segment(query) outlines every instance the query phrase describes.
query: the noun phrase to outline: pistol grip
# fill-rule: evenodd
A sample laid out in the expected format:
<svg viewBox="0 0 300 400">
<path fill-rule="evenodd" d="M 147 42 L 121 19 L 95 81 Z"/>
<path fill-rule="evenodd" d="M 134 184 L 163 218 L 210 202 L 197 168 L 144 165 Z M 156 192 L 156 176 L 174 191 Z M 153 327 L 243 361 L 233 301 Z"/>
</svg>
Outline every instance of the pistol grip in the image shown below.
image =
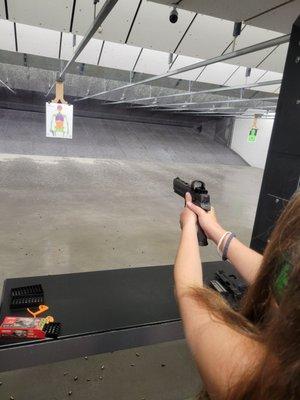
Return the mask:
<svg viewBox="0 0 300 400">
<path fill-rule="evenodd" d="M 198 235 L 198 240 L 199 246 L 207 246 L 208 244 L 207 238 L 204 232 L 199 223 L 198 224 L 198 232 L 197 237 Z M 206 209 L 204 207 L 203 208 L 201 202 L 195 201 L 194 200 L 194 204 L 203 209 L 206 211 L 208 210 Z"/>
<path fill-rule="evenodd" d="M 198 234 L 197 232 L 199 246 L 207 246 L 208 244 L 207 238 L 203 230 L 200 226 L 199 224 L 198 226 Z"/>
</svg>

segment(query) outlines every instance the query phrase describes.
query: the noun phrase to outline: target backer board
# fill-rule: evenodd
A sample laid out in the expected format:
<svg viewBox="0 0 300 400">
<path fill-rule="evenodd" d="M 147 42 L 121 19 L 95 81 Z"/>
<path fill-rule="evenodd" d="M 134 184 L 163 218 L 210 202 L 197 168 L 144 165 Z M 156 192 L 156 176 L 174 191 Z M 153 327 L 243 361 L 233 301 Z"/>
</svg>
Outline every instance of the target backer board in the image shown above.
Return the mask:
<svg viewBox="0 0 300 400">
<path fill-rule="evenodd" d="M 72 139 L 73 135 L 73 105 L 52 102 L 50 103 L 46 102 L 46 137 L 68 139 Z"/>
</svg>

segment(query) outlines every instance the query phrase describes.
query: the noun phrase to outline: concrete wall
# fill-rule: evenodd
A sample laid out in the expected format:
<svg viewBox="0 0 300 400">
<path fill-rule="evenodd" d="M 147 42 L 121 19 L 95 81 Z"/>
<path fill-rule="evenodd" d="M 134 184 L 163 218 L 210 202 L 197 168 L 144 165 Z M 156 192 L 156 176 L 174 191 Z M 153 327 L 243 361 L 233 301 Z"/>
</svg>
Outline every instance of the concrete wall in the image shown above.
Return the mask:
<svg viewBox="0 0 300 400">
<path fill-rule="evenodd" d="M 34 155 L 85 157 L 108 159 L 168 162 L 181 162 L 209 164 L 246 165 L 243 159 L 228 148 L 230 143 L 232 131 L 232 119 L 195 116 L 128 107 L 103 104 L 100 100 L 90 100 L 74 104 L 74 119 L 73 140 L 68 140 L 45 138 L 45 97 L 39 92 L 19 90 L 17 95 L 2 96 L 0 87 L 0 153 Z"/>
<path fill-rule="evenodd" d="M 242 157 L 246 162 L 252 166 L 260 168 L 264 168 L 266 160 L 274 119 L 258 119 L 257 124 L 258 129 L 256 142 L 249 143 L 247 139 L 249 133 L 252 126 L 253 120 L 251 119 L 236 119 L 235 122 L 232 136 L 231 147 L 234 151 Z"/>
<path fill-rule="evenodd" d="M 105 159 L 168 162 L 178 162 L 207 164 L 245 165 L 244 161 L 230 149 L 214 140 L 216 125 L 215 121 L 202 122 L 202 130 L 201 134 L 196 128 L 153 123 L 146 123 L 108 119 L 74 117 L 73 140 L 49 138 L 45 138 L 45 114 L 40 112 L 0 109 L 0 153 L 73 157 L 85 157 Z"/>
</svg>

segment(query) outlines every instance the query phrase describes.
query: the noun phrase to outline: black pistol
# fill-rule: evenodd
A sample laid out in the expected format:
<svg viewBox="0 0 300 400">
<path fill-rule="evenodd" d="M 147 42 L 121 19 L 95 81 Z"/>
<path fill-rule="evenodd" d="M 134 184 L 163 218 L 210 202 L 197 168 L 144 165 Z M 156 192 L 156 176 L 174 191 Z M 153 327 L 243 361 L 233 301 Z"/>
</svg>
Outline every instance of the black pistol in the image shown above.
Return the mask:
<svg viewBox="0 0 300 400">
<path fill-rule="evenodd" d="M 207 190 L 206 191 L 205 183 L 201 181 L 197 180 L 192 181 L 190 185 L 182 180 L 178 177 L 173 180 L 173 186 L 174 192 L 184 198 L 186 193 L 189 192 L 192 197 L 192 202 L 206 211 L 211 211 L 210 197 Z M 207 237 L 199 225 L 198 234 L 198 241 L 200 246 L 208 246 Z"/>
</svg>

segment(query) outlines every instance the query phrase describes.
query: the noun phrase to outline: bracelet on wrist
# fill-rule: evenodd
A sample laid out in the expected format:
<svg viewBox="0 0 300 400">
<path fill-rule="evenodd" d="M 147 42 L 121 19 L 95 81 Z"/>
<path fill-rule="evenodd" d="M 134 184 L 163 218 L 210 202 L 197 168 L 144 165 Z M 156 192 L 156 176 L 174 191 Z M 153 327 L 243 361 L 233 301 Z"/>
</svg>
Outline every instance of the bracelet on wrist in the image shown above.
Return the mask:
<svg viewBox="0 0 300 400">
<path fill-rule="evenodd" d="M 229 258 L 227 257 L 229 246 L 233 238 L 237 236 L 233 233 L 229 231 L 226 231 L 221 237 L 218 243 L 217 248 L 218 253 L 224 262 L 225 261 Z"/>
<path fill-rule="evenodd" d="M 226 241 L 224 245 L 222 255 L 222 259 L 223 261 L 227 261 L 228 259 L 227 255 L 228 253 L 229 246 L 233 238 L 234 238 L 237 236 L 233 233 L 231 233 L 226 237 Z"/>
<path fill-rule="evenodd" d="M 222 257 L 222 253 L 221 248 L 223 242 L 226 236 L 231 234 L 231 232 L 230 231 L 226 231 L 221 237 L 219 240 L 217 247 L 217 251 L 220 256 L 221 257 Z"/>
</svg>

